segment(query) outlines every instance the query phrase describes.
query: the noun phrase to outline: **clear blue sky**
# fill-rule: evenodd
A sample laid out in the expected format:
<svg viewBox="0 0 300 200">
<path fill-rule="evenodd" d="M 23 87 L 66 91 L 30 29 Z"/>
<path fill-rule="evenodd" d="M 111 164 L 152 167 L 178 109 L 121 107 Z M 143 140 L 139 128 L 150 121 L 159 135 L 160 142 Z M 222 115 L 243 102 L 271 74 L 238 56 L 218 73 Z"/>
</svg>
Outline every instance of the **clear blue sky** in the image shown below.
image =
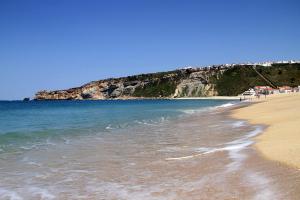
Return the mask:
<svg viewBox="0 0 300 200">
<path fill-rule="evenodd" d="M 51 90 L 79 86 L 90 81 L 104 78 L 130 75 L 140 73 L 169 70 L 188 65 L 201 65 L 253 61 L 300 59 L 300 0 L 199 0 L 195 1 L 187 0 L 139 0 L 135 1 L 127 0 L 94 0 L 81 1 L 77 0 L 0 0 L 0 99 L 20 99 L 24 97 L 32 97 L 36 91 L 44 89 Z"/>
</svg>

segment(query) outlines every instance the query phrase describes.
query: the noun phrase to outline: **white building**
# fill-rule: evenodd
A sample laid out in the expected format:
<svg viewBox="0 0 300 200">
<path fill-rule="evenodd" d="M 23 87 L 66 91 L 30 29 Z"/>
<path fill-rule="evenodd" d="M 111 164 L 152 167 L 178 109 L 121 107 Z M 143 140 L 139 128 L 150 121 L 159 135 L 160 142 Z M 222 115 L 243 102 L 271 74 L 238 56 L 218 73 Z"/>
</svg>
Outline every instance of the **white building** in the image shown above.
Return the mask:
<svg viewBox="0 0 300 200">
<path fill-rule="evenodd" d="M 246 91 L 241 94 L 243 96 L 247 96 L 252 97 L 256 95 L 256 94 L 255 90 L 251 88 L 252 89 L 250 89 Z"/>
</svg>

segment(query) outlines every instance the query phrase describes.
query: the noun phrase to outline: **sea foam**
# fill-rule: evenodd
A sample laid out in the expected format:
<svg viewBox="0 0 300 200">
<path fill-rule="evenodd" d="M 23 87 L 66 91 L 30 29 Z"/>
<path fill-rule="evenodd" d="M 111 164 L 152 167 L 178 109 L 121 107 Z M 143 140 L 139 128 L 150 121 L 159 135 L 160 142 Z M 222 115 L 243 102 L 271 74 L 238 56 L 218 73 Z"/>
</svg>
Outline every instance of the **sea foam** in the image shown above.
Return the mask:
<svg viewBox="0 0 300 200">
<path fill-rule="evenodd" d="M 226 103 L 219 106 L 215 106 L 218 108 L 223 108 L 230 107 L 236 104 L 233 103 Z"/>
<path fill-rule="evenodd" d="M 24 199 L 15 192 L 10 190 L 9 190 L 1 188 L 0 189 L 0 199 L 4 199 L 17 200 L 22 200 Z"/>
<path fill-rule="evenodd" d="M 198 156 L 214 153 L 224 151 L 228 151 L 228 153 L 229 157 L 234 161 L 228 165 L 228 169 L 231 170 L 235 170 L 240 166 L 241 162 L 245 159 L 244 155 L 239 152 L 252 144 L 255 143 L 249 139 L 259 134 L 262 130 L 262 128 L 258 126 L 256 126 L 254 130 L 249 132 L 244 136 L 243 137 L 233 141 L 226 143 L 226 145 L 222 147 L 217 148 L 211 147 L 203 147 L 197 148 L 194 150 L 200 154 L 196 154 L 179 157 L 174 157 L 166 158 L 165 160 L 169 161 L 174 160 L 181 160 L 194 158 Z"/>
</svg>

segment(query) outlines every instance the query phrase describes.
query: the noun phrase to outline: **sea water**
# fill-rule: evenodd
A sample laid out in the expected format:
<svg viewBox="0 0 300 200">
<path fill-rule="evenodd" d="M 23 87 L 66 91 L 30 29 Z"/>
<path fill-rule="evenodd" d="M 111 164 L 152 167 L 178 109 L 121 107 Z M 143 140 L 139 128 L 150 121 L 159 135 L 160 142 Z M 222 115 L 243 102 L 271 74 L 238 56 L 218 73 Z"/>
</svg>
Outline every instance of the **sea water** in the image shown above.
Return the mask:
<svg viewBox="0 0 300 200">
<path fill-rule="evenodd" d="M 182 116 L 193 113 L 227 103 L 229 101 L 219 100 L 132 100 L 125 101 L 123 100 L 115 100 L 111 101 L 32 101 L 28 102 L 16 101 L 0 101 L 0 152 L 13 151 L 22 151 L 22 149 L 28 149 L 33 146 L 38 145 L 42 146 L 51 140 L 61 140 L 78 136 L 106 134 L 110 133 L 114 129 L 124 129 L 138 125 L 156 124 Z"/>
<path fill-rule="evenodd" d="M 271 199 L 278 197 L 276 184 L 270 184 L 271 178 L 255 167 L 246 167 L 253 156 L 251 148 L 252 138 L 262 131 L 262 126 L 249 126 L 246 121 L 230 119 L 224 112 L 231 107 L 235 107 L 236 101 L 220 100 L 112 100 L 110 101 L 32 101 L 28 102 L 14 101 L 0 101 L 0 199 L 222 199 L 227 198 L 254 199 L 262 196 Z M 264 164 L 258 166 L 268 166 Z"/>
</svg>

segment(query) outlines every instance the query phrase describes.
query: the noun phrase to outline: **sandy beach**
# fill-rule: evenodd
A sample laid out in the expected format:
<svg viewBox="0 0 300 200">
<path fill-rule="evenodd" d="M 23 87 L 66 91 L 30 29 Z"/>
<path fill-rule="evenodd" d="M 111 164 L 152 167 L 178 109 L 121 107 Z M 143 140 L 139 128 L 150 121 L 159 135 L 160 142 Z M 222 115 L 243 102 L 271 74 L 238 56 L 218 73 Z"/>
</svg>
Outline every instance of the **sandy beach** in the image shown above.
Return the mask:
<svg viewBox="0 0 300 200">
<path fill-rule="evenodd" d="M 232 116 L 239 119 L 246 119 L 252 124 L 261 124 L 267 127 L 263 133 L 257 137 L 255 146 L 263 155 L 265 157 L 271 160 L 286 164 L 293 167 L 300 169 L 300 131 L 299 127 L 300 121 L 300 93 L 291 93 L 289 94 L 285 94 L 271 95 L 266 97 L 261 97 L 260 100 L 253 100 L 255 103 L 249 106 L 234 110 Z"/>
</svg>

